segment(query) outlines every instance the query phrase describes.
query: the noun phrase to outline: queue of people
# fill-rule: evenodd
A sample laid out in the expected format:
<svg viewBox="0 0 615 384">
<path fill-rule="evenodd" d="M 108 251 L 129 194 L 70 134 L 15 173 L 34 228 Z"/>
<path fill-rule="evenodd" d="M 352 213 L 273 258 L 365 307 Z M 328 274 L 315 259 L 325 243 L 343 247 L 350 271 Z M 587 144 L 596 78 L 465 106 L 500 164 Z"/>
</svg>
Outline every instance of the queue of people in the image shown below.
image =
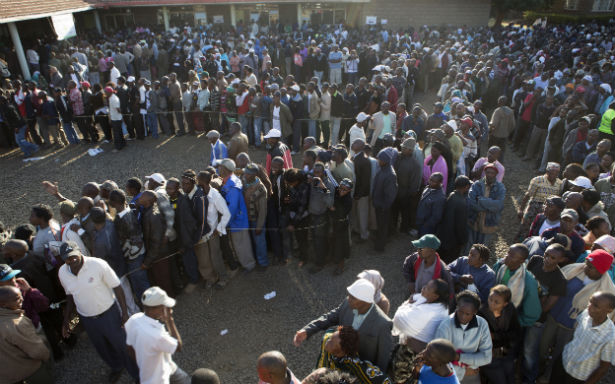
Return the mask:
<svg viewBox="0 0 615 384">
<path fill-rule="evenodd" d="M 0 300 L 7 340 L 26 334 L 18 343 L 2 342 L 11 382 L 50 382 L 49 357 L 61 358 L 64 346 L 73 344 L 76 318 L 110 371 L 109 380 L 115 382 L 125 370 L 137 381 L 187 383 L 195 380 L 172 361 L 171 355 L 183 346 L 172 312 L 176 295 L 193 293 L 201 280 L 206 288 L 224 289 L 237 274 L 295 261 L 315 274 L 332 264 L 334 275 L 341 275 L 354 243 L 370 241 L 379 253 L 400 233 L 412 236 L 414 250 L 400 265 L 407 287 L 405 300 L 390 319 L 391 304 L 383 293 L 384 279 L 378 271 L 366 269 L 350 287 L 342 304 L 298 330 L 293 339 L 295 346 L 324 330 L 316 369 L 303 383 L 444 383 L 513 382 L 519 365 L 523 383 L 597 383 L 615 361 L 615 328 L 611 318 L 615 305 L 614 264 L 615 174 L 612 155 L 615 77 L 611 61 L 613 25 L 586 24 L 527 28 L 423 28 L 397 32 L 332 26 L 312 38 L 308 25 L 263 36 L 187 28 L 157 35 L 150 29 L 139 29 L 134 37 L 108 36 L 81 40 L 71 49 L 71 63 L 62 68 L 59 45 L 39 44 L 49 54 L 39 63 L 40 75 L 28 83 L 5 81 L 0 99 L 1 124 L 28 157 L 46 145 L 99 141 L 99 129 L 118 152 L 133 138 L 159 137 L 159 128 L 168 135 L 204 132 L 211 148 L 210 160 L 199 173 L 189 168 L 174 176 L 154 172 L 145 178 L 86 183 L 75 202 L 62 195 L 60 186 L 43 180 L 43 188 L 59 202 L 60 223 L 49 204 L 33 205 L 28 222 L 3 239 Z M 506 256 L 488 250 L 500 228 L 507 192 L 503 182 L 508 144 L 538 171 L 516 207 L 521 224 Z M 281 352 L 269 351 L 257 361 L 259 379 L 265 383 L 298 383 Z M 432 113 L 413 100 L 415 87 L 438 90 Z M 259 147 L 267 151 L 265 164 L 253 163 L 249 153 Z"/>
</svg>

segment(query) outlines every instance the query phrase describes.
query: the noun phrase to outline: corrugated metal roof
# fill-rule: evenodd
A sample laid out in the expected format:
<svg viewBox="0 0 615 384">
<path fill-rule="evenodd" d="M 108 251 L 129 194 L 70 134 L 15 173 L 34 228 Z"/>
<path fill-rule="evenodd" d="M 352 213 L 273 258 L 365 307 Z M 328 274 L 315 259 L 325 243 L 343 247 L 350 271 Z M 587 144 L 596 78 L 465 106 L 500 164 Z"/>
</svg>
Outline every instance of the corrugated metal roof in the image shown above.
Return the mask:
<svg viewBox="0 0 615 384">
<path fill-rule="evenodd" d="M 181 5 L 214 4 L 218 5 L 229 4 L 254 4 L 267 2 L 268 3 L 274 3 L 278 4 L 283 3 L 322 3 L 324 0 L 269 0 L 271 1 L 257 0 L 91 0 L 98 7 L 102 7 L 135 6 L 148 6 Z M 365 3 L 371 0 L 335 0 L 335 3 Z"/>
</svg>

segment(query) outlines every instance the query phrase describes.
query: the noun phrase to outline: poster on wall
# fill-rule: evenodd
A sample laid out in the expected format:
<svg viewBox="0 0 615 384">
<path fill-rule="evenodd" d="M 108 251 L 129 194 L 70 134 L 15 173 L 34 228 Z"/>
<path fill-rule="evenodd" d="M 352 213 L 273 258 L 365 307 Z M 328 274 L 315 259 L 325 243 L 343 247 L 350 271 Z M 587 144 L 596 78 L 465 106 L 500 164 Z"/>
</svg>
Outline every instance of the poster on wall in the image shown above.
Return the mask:
<svg viewBox="0 0 615 384">
<path fill-rule="evenodd" d="M 366 24 L 369 25 L 376 25 L 377 23 L 377 16 L 366 16 Z"/>
<path fill-rule="evenodd" d="M 223 24 L 224 22 L 224 16 L 222 15 L 214 15 L 213 18 L 213 23 L 216 24 Z"/>
<path fill-rule="evenodd" d="M 250 13 L 250 21 L 253 22 L 258 22 L 260 17 L 260 13 Z"/>
<path fill-rule="evenodd" d="M 57 40 L 64 40 L 76 36 L 76 30 L 72 13 L 67 14 L 51 16 L 52 23 L 55 31 L 57 35 Z"/>
<path fill-rule="evenodd" d="M 381 19 L 381 25 L 386 25 L 388 23 L 388 19 Z"/>
<path fill-rule="evenodd" d="M 206 24 L 207 17 L 206 12 L 195 12 L 194 15 L 195 20 L 197 24 Z"/>
</svg>

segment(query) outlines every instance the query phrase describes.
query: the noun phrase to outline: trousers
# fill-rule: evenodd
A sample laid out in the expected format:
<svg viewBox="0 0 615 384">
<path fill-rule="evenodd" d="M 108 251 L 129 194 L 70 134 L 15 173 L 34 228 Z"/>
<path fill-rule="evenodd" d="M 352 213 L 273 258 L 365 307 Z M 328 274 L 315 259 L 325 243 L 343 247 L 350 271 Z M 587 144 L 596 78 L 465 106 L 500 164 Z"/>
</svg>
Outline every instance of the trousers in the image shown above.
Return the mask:
<svg viewBox="0 0 615 384">
<path fill-rule="evenodd" d="M 195 245 L 195 251 L 197 258 L 199 272 L 204 280 L 209 283 L 215 283 L 218 279 L 224 281 L 228 281 L 228 276 L 220 248 L 220 240 L 217 235 L 212 237 L 208 241 L 204 241 Z"/>
<path fill-rule="evenodd" d="M 114 373 L 125 368 L 134 380 L 139 380 L 139 375 L 138 368 L 134 360 L 129 357 L 126 346 L 126 334 L 122 325 L 120 311 L 115 302 L 109 309 L 97 316 L 92 317 L 80 316 L 80 320 L 84 327 L 89 338 L 99 355 Z"/>
<path fill-rule="evenodd" d="M 255 268 L 255 263 L 250 236 L 248 230 L 242 230 L 235 232 L 230 232 L 229 234 L 232 246 L 235 254 L 239 262 L 243 268 L 249 271 Z"/>
</svg>

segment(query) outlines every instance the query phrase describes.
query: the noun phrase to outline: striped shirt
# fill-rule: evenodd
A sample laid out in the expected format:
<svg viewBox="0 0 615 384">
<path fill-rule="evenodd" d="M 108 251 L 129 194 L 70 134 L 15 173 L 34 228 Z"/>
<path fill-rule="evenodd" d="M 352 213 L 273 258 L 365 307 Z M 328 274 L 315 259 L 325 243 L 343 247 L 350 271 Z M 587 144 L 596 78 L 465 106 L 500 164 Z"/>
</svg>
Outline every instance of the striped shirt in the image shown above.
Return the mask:
<svg viewBox="0 0 615 384">
<path fill-rule="evenodd" d="M 557 179 L 553 184 L 548 180 L 546 175 L 542 175 L 533 178 L 530 182 L 527 192 L 532 202 L 539 202 L 544 203 L 549 196 L 556 195 L 560 195 L 560 191 L 563 180 Z"/>
<path fill-rule="evenodd" d="M 562 357 L 563 366 L 566 372 L 573 377 L 579 380 L 586 380 L 599 366 L 601 361 L 609 362 L 611 365 L 615 365 L 615 326 L 612 321 L 608 319 L 598 326 L 593 326 L 593 320 L 589 315 L 587 309 L 578 316 L 573 339 L 565 346 Z"/>
</svg>

